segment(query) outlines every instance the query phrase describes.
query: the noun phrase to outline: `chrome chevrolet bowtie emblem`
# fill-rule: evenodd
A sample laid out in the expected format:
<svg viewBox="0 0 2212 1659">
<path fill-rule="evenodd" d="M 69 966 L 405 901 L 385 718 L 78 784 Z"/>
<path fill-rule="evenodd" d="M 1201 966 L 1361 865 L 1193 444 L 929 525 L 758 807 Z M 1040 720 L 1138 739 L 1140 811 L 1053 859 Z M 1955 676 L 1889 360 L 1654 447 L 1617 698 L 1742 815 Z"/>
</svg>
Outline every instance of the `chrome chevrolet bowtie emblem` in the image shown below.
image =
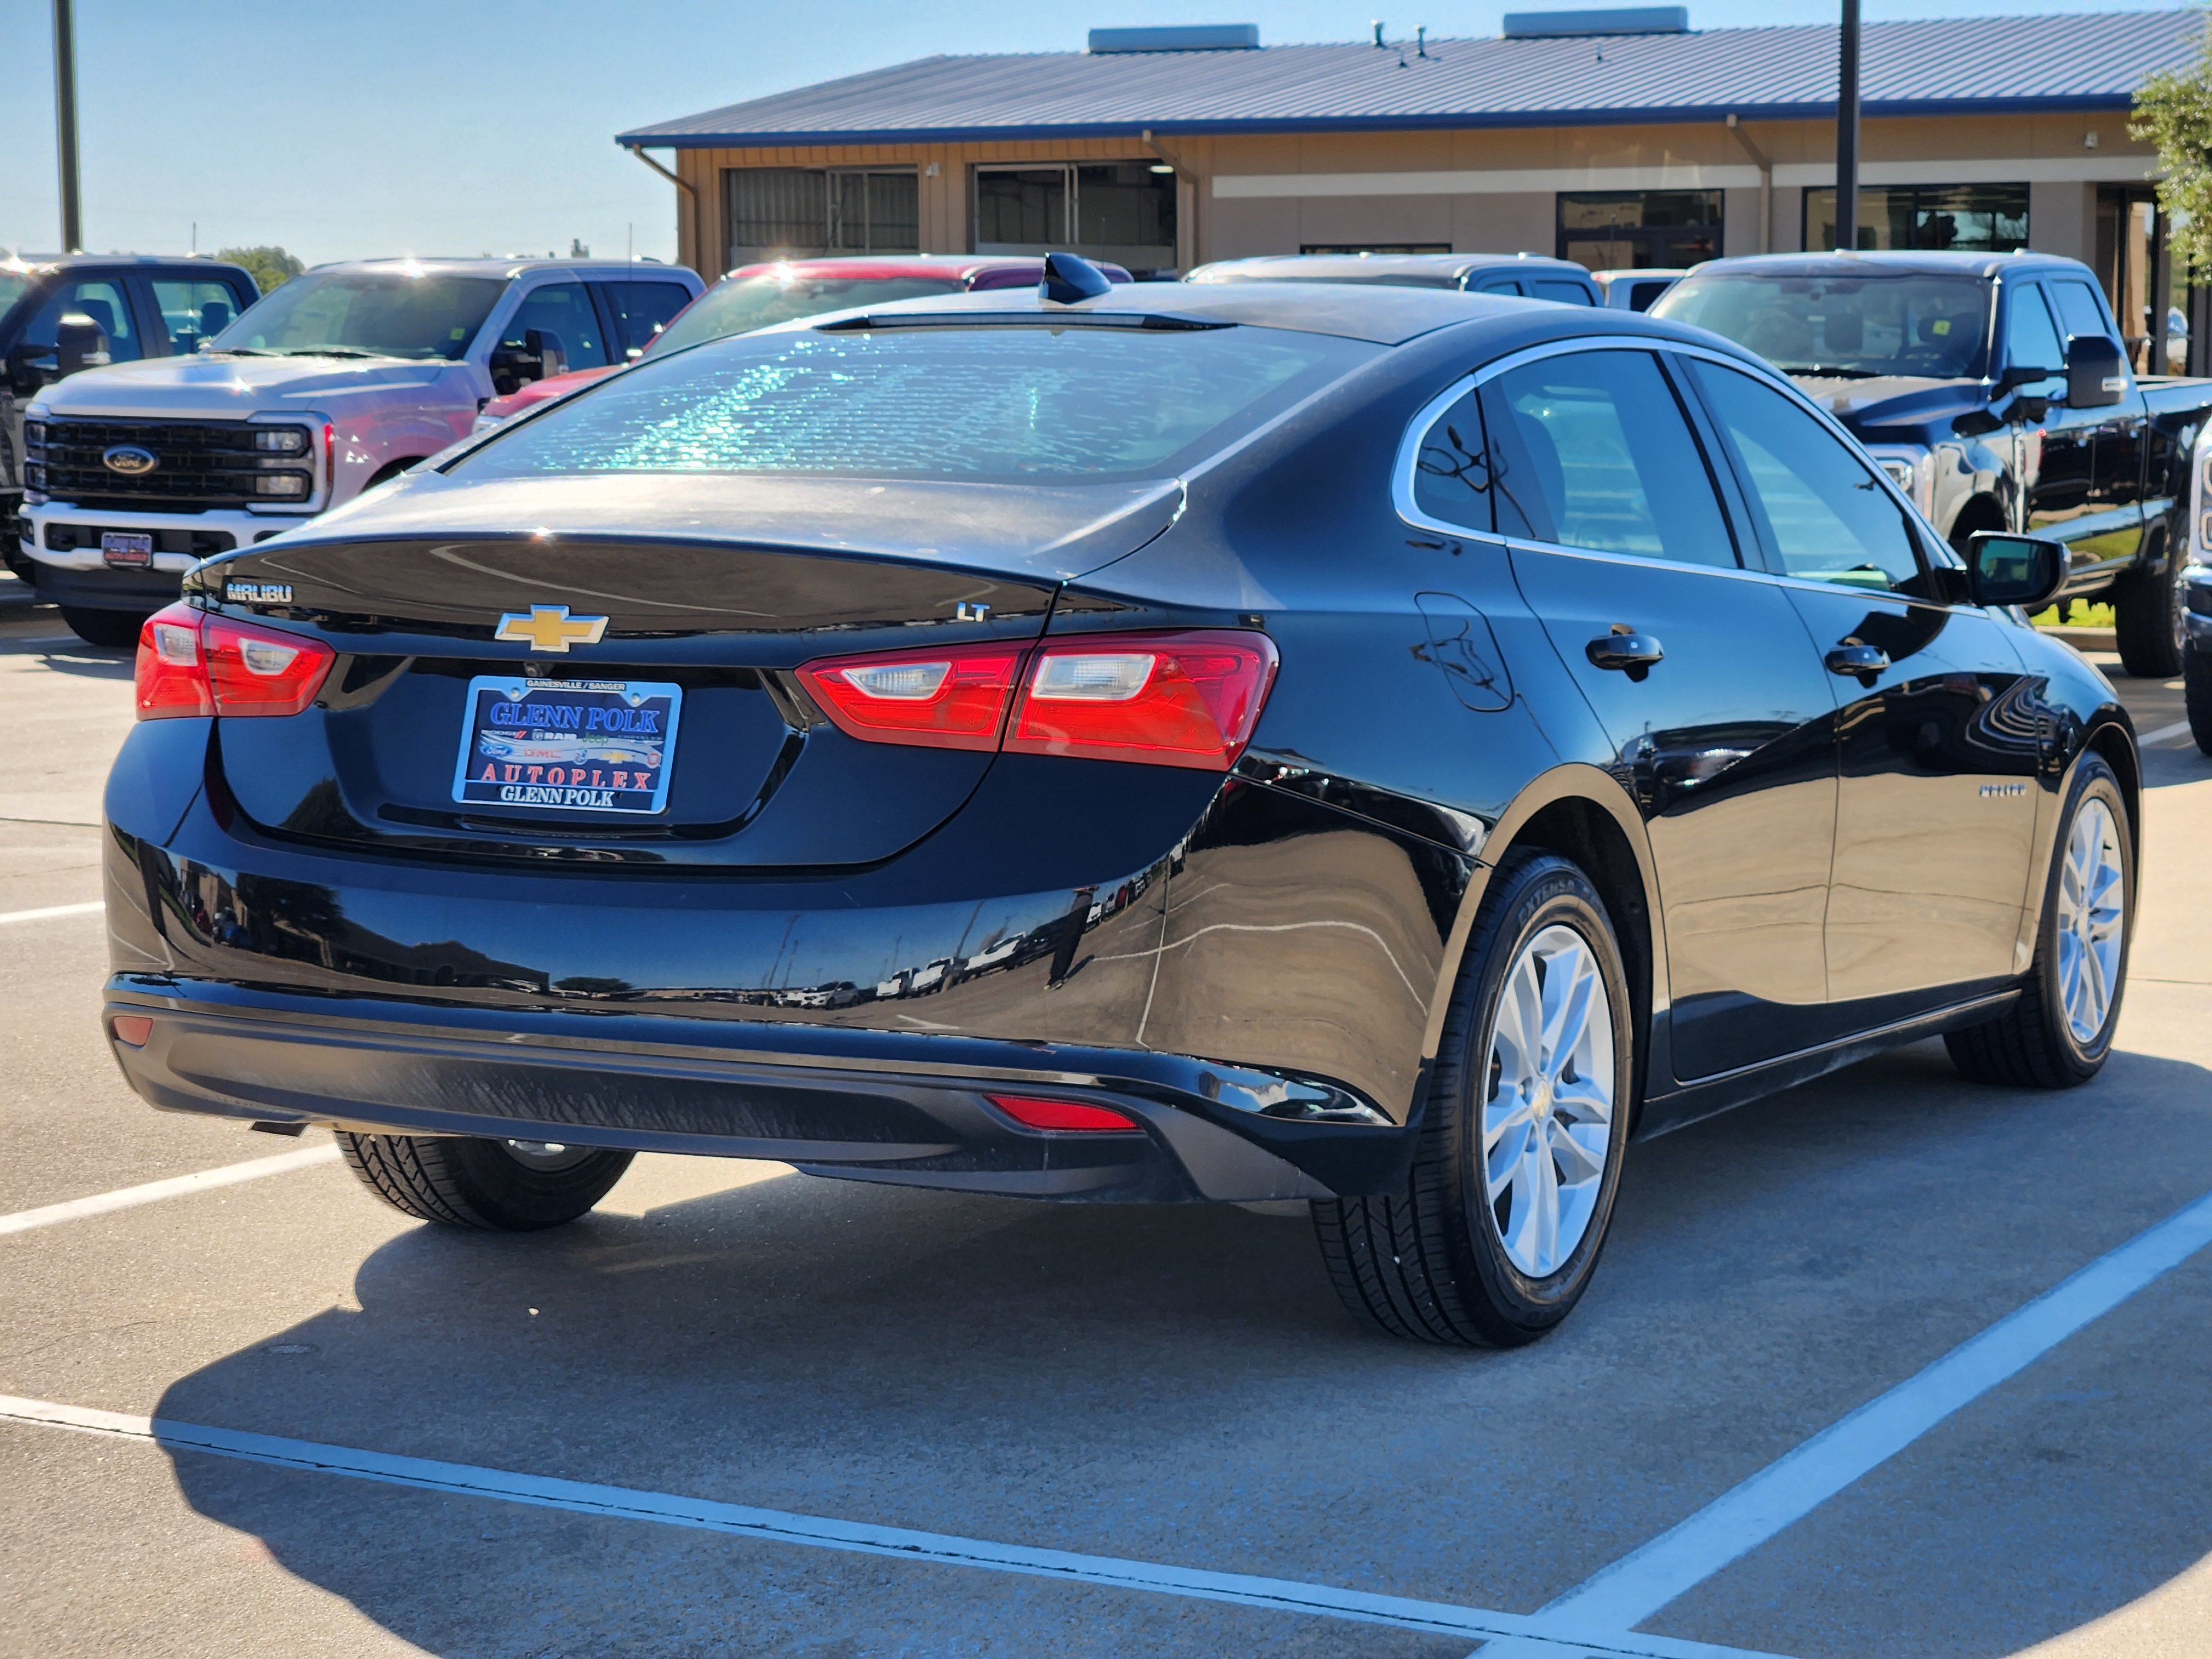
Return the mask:
<svg viewBox="0 0 2212 1659">
<path fill-rule="evenodd" d="M 571 617 L 567 605 L 533 606 L 526 612 L 502 614 L 494 636 L 499 641 L 530 644 L 538 650 L 551 653 L 566 653 L 574 643 L 597 644 L 601 640 L 610 619 L 606 617 Z"/>
</svg>

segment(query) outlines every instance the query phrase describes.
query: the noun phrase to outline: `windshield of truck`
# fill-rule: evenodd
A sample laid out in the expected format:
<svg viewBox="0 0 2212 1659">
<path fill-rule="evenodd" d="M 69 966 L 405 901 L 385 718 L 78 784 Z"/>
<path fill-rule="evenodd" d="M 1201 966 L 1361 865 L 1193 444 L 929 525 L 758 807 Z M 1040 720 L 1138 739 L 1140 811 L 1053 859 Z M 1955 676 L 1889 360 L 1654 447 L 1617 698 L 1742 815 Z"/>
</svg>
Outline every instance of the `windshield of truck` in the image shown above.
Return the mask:
<svg viewBox="0 0 2212 1659">
<path fill-rule="evenodd" d="M 1977 277 L 1924 274 L 1819 276 L 1692 272 L 1657 301 L 1649 313 L 1708 329 L 1734 340 L 1788 374 L 1847 378 L 1887 376 L 1974 379 L 1985 372 L 1990 285 Z"/>
<path fill-rule="evenodd" d="M 311 273 L 294 278 L 248 309 L 212 342 L 212 350 L 284 356 L 387 356 L 419 360 L 459 361 L 507 285 L 501 278 L 410 274 L 397 271 Z"/>
<path fill-rule="evenodd" d="M 695 302 L 661 333 L 651 348 L 656 352 L 677 350 L 709 340 L 830 312 L 962 291 L 957 276 L 906 276 L 888 277 L 814 276 L 795 270 L 787 274 L 769 273 L 722 282 Z"/>
<path fill-rule="evenodd" d="M 714 343 L 682 354 L 656 349 L 634 367 L 510 429 L 453 464 L 458 478 L 515 478 L 607 472 L 799 473 L 1012 483 L 1100 483 L 1170 477 L 1377 355 L 1379 348 L 1340 337 L 1253 327 L 1194 330 L 1002 325 L 836 332 L 779 331 Z"/>
</svg>

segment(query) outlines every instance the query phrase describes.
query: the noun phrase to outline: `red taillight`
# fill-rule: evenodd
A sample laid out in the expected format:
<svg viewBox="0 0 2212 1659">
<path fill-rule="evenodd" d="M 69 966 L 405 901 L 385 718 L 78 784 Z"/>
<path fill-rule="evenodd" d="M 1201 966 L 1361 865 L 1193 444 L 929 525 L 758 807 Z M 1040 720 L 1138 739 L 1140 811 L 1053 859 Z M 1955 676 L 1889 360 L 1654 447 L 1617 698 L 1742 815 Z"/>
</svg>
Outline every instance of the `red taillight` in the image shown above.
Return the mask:
<svg viewBox="0 0 2212 1659">
<path fill-rule="evenodd" d="M 181 601 L 157 612 L 143 625 L 136 659 L 137 714 L 141 720 L 192 715 L 286 716 L 300 714 L 313 701 L 335 658 L 334 651 L 320 641 L 205 613 Z"/>
<path fill-rule="evenodd" d="M 1224 630 L 1062 636 L 1034 648 L 993 644 L 817 659 L 798 672 L 835 724 L 851 736 L 870 741 L 1103 759 L 1223 771 L 1232 767 L 1249 740 L 1279 665 L 1275 646 L 1262 634 Z"/>
<path fill-rule="evenodd" d="M 817 660 L 798 670 L 804 683 L 833 721 L 850 736 L 866 740 L 943 748 L 992 750 L 998 749 L 1003 721 L 1025 647 L 993 643 Z"/>
<path fill-rule="evenodd" d="M 133 1048 L 143 1048 L 149 1040 L 153 1022 L 151 1017 L 131 1015 L 116 1015 L 112 1021 L 112 1029 L 116 1040 Z"/>
<path fill-rule="evenodd" d="M 1033 658 L 1005 746 L 1007 751 L 1125 761 L 1221 771 L 1233 766 L 1251 737 L 1276 671 L 1279 658 L 1271 640 L 1257 633 L 1221 632 L 1104 635 L 1050 641 Z"/>
<path fill-rule="evenodd" d="M 994 1094 L 987 1097 L 994 1106 L 1028 1128 L 1060 1132 L 1116 1133 L 1139 1132 L 1141 1127 L 1128 1115 L 1115 1110 L 1084 1103 L 1047 1098 Z"/>
</svg>

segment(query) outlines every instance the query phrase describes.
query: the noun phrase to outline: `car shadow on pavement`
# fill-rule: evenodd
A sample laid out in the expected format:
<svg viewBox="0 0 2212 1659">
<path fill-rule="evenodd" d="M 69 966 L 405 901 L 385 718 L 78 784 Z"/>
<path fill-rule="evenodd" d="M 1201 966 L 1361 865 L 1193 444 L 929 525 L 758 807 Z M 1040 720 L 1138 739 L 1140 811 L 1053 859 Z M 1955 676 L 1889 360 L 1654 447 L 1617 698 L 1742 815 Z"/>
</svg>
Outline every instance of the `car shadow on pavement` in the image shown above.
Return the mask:
<svg viewBox="0 0 2212 1659">
<path fill-rule="evenodd" d="M 62 646 L 27 647 L 13 653 L 36 657 L 40 666 L 52 672 L 76 678 L 130 682 L 134 677 L 135 653 L 124 647 L 111 648 L 74 643 Z M 8 641 L 0 638 L 0 653 L 7 653 Z"/>
<path fill-rule="evenodd" d="M 2121 1053 L 2091 1089 L 2056 1096 L 1960 1085 L 1936 1044 L 1921 1044 L 1636 1148 L 1608 1258 L 1576 1318 L 1548 1340 L 1508 1354 L 1450 1352 L 1372 1337 L 1338 1310 L 1304 1224 L 1224 1207 L 1056 1206 L 785 1177 L 520 1238 L 411 1229 L 361 1261 L 349 1307 L 275 1332 L 172 1384 L 157 1414 L 175 1420 L 860 1521 L 1530 1610 L 2212 1184 L 2212 1077 L 2196 1065 Z M 1255 1631 L 1240 1610 L 877 1560 L 173 1453 L 177 1482 L 195 1510 L 260 1537 L 283 1566 L 435 1655 L 728 1651 L 916 1652 L 1463 1652 L 1467 1645 L 1282 1614 Z M 2136 1601 L 2212 1552 L 2197 1451 L 2054 1498 L 2046 1461 L 1995 1470 L 1986 1483 L 2014 1571 L 1988 1581 L 1917 1551 L 1900 1578 L 1926 1584 L 1925 1607 L 1893 1583 L 1863 1616 L 1905 1621 L 1796 1650 L 2007 1653 Z M 2084 1504 L 2124 1507 L 2095 1570 L 2023 1588 L 2017 1562 L 2071 1551 Z M 2154 1169 L 2109 1156 L 2131 1137 L 2175 1149 Z M 2209 1339 L 2192 1333 L 2172 1363 L 2199 1366 Z"/>
</svg>

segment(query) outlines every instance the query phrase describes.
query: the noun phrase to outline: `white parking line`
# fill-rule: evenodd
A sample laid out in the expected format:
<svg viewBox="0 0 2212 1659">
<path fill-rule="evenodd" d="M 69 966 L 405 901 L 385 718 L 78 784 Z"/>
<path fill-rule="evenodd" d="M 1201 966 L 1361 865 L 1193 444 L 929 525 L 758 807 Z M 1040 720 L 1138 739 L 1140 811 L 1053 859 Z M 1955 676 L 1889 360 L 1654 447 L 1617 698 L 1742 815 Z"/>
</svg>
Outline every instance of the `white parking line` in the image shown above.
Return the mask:
<svg viewBox="0 0 2212 1659">
<path fill-rule="evenodd" d="M 9 913 L 0 913 L 0 925 L 32 921 L 52 918 L 94 914 L 103 910 L 104 900 L 28 909 Z"/>
<path fill-rule="evenodd" d="M 1905 1449 L 1954 1413 L 2212 1243 L 2212 1194 L 2206 1195 L 2097 1261 L 1759 1472 L 1666 1533 L 1604 1569 L 1540 1611 L 1553 1630 L 1581 1630 L 1613 1641 L 1732 1562 L 1777 1534 Z"/>
<path fill-rule="evenodd" d="M 1549 1628 L 1545 1619 L 1261 1577 L 1210 1571 L 836 1520 L 616 1486 L 560 1480 L 0 1395 L 0 1419 L 155 1443 L 164 1448 L 526 1505 L 713 1531 L 787 1544 L 1012 1573 L 1293 1612 L 1462 1637 L 1517 1638 L 1551 1659 L 1598 1654 L 1607 1659 L 1778 1659 L 1748 1650 L 1656 1637 L 1627 1636 L 1595 1643 Z"/>
<path fill-rule="evenodd" d="M 335 1144 L 317 1146 L 112 1191 L 108 1193 L 0 1217 L 0 1235 L 10 1234 L 249 1181 L 337 1160 L 342 1155 Z"/>
<path fill-rule="evenodd" d="M 2191 729 L 2190 722 L 2185 720 L 2141 735 L 2138 738 L 2138 746 L 2152 746 L 2189 732 Z"/>
</svg>

